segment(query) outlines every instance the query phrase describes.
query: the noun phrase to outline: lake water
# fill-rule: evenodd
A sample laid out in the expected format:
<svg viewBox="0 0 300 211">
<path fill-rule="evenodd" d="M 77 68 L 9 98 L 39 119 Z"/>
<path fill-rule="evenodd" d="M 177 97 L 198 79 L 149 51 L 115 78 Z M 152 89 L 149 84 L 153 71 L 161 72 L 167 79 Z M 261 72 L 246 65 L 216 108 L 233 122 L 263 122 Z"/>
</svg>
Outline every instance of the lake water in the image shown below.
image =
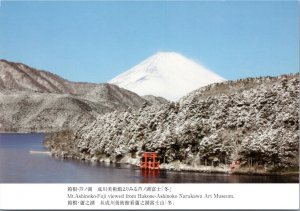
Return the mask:
<svg viewBox="0 0 300 211">
<path fill-rule="evenodd" d="M 42 151 L 46 150 L 43 146 L 44 134 L 25 134 L 5 133 L 0 135 L 0 183 L 298 183 L 299 179 L 298 176 L 259 176 L 239 175 L 217 174 L 209 174 L 189 172 L 155 171 L 152 172 L 140 170 L 139 168 L 126 165 L 109 164 L 101 163 L 94 164 L 87 162 L 83 162 L 75 160 L 63 160 L 57 159 L 46 154 L 30 154 L 30 150 Z"/>
</svg>

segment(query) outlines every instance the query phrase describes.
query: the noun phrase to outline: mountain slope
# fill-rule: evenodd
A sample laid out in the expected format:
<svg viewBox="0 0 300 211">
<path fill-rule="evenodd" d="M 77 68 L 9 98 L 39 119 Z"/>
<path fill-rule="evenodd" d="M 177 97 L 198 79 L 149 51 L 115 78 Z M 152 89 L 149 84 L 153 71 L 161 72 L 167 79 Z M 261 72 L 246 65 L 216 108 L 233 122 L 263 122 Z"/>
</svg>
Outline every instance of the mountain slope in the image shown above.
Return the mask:
<svg viewBox="0 0 300 211">
<path fill-rule="evenodd" d="M 48 71 L 38 70 L 21 63 L 10 62 L 6 60 L 0 60 L 0 90 L 28 91 L 40 92 L 45 93 L 84 94 L 98 85 L 97 84 L 89 83 L 72 82 L 65 79 Z"/>
<path fill-rule="evenodd" d="M 251 78 L 235 81 L 230 81 L 211 85 L 198 89 L 184 97 L 179 102 L 156 106 L 152 106 L 137 110 L 111 113 L 100 116 L 93 123 L 77 127 L 74 133 L 70 133 L 71 139 L 66 139 L 64 134 L 55 134 L 55 138 L 50 136 L 45 143 L 54 155 L 89 160 L 138 164 L 143 151 L 157 151 L 163 168 L 181 170 L 219 171 L 224 172 L 229 171 L 229 164 L 237 160 L 242 164 L 238 172 L 259 173 L 273 173 L 298 172 L 299 164 L 298 154 L 299 150 L 299 74 L 276 77 Z"/>
<path fill-rule="evenodd" d="M 159 96 L 172 101 L 178 100 L 179 98 L 196 89 L 210 84 L 224 81 L 223 78 L 208 70 L 191 60 L 190 60 L 179 54 L 174 52 L 162 52 L 154 55 L 120 75 L 109 81 L 111 83 L 134 92 L 135 92 L 141 96 L 146 95 L 150 95 Z"/>
<path fill-rule="evenodd" d="M 0 60 L 0 131 L 33 132 L 45 132 L 65 130 L 73 127 L 78 121 L 82 122 L 95 120 L 98 115 L 117 110 L 128 110 L 128 108 L 139 108 L 152 103 L 130 91 L 118 87 L 112 84 L 100 84 L 71 82 L 47 71 L 41 71 L 23 64 Z"/>
<path fill-rule="evenodd" d="M 165 99 L 165 98 L 153 96 L 154 95 L 144 95 L 146 96 L 141 96 L 153 105 L 155 105 L 166 104 L 170 102 Z"/>
</svg>

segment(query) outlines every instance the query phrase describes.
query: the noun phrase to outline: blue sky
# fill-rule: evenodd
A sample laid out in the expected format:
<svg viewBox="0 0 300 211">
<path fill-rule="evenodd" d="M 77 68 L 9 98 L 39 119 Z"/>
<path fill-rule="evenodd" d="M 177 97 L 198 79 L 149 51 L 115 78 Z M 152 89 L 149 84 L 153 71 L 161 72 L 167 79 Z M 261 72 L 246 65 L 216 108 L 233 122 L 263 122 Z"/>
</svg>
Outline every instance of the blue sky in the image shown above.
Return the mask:
<svg viewBox="0 0 300 211">
<path fill-rule="evenodd" d="M 146 58 L 160 51 L 175 51 L 195 60 L 225 78 L 232 80 L 241 78 L 291 73 L 299 71 L 299 12 L 298 1 L 181 1 L 150 1 L 144 2 L 132 1 L 96 2 L 67 1 L 63 2 L 53 1 L 2 1 L 0 9 L 0 58 L 23 63 L 36 68 L 47 70 L 73 81 L 105 82 L 130 68 Z"/>
</svg>

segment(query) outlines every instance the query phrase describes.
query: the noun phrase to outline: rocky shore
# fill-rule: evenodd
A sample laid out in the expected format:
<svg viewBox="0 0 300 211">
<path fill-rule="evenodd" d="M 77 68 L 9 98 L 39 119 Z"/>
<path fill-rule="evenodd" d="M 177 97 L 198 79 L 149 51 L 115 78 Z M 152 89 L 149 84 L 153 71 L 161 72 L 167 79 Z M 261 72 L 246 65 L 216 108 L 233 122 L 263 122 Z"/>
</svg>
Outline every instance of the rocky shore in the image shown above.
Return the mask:
<svg viewBox="0 0 300 211">
<path fill-rule="evenodd" d="M 249 78 L 236 81 L 230 81 L 210 85 L 197 90 L 182 98 L 178 102 L 152 106 L 145 106 L 141 108 L 124 111 L 116 111 L 99 116 L 92 122 L 79 123 L 73 130 L 49 134 L 45 140 L 45 145 L 53 155 L 58 157 L 88 160 L 94 162 L 106 162 L 127 163 L 138 166 L 143 151 L 153 151 L 158 152 L 161 165 L 163 169 L 230 173 L 229 165 L 233 162 L 238 161 L 240 165 L 231 172 L 237 173 L 258 174 L 281 174 L 298 173 L 299 167 L 299 74 L 293 74 L 273 77 Z"/>
</svg>

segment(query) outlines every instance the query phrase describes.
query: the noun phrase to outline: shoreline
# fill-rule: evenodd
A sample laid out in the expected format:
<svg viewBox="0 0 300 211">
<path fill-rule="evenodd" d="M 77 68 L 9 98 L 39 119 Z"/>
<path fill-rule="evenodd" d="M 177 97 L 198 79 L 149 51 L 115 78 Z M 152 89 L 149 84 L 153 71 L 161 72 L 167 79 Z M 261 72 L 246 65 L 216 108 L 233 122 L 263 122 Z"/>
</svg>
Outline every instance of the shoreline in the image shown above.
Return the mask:
<svg viewBox="0 0 300 211">
<path fill-rule="evenodd" d="M 63 130 L 59 131 L 0 131 L 0 134 L 13 134 L 11 133 L 20 134 L 43 134 L 45 135 L 58 132 L 65 131 Z"/>
<path fill-rule="evenodd" d="M 243 167 L 239 169 L 234 171 L 230 171 L 229 164 L 227 168 L 225 164 L 220 167 L 207 166 L 192 166 L 184 164 L 177 162 L 173 162 L 175 163 L 167 164 L 161 164 L 160 170 L 172 172 L 186 172 L 201 173 L 214 174 L 233 175 L 237 175 L 260 176 L 298 176 L 299 178 L 299 172 L 276 172 L 256 171 L 252 171 L 250 170 L 252 169 Z M 140 163 L 132 159 L 131 162 L 114 162 L 110 160 L 103 160 L 83 159 L 79 159 L 71 156 L 63 157 L 59 156 L 55 154 L 50 151 L 50 156 L 55 158 L 62 159 L 70 160 L 83 161 L 87 163 L 101 163 L 118 165 L 129 165 L 136 168 L 140 168 L 141 167 L 135 163 Z"/>
<path fill-rule="evenodd" d="M 237 170 L 231 171 L 230 172 L 229 165 L 226 167 L 224 164 L 222 167 L 202 166 L 193 166 L 180 163 L 176 161 L 170 164 L 161 164 L 161 170 L 177 172 L 194 172 L 201 173 L 224 174 L 239 175 L 262 176 L 299 176 L 299 172 L 268 172 L 260 170 L 254 172 L 253 169 L 245 168 L 243 167 Z M 64 159 L 69 159 L 81 161 L 86 161 L 90 163 L 96 162 L 101 163 L 111 163 L 125 165 L 129 165 L 140 168 L 136 163 L 140 163 L 135 159 L 131 159 L 131 162 L 114 162 L 110 160 L 99 160 L 87 159 L 75 158 L 72 156 L 62 157 L 55 153 L 50 151 L 50 156 L 52 157 Z M 11 131 L 0 131 L 0 134 L 45 134 L 43 135 L 51 134 L 52 132 L 22 131 L 15 132 Z M 48 147 L 44 145 L 46 148 Z"/>
<path fill-rule="evenodd" d="M 46 134 L 46 132 L 0 132 L 0 134 Z"/>
</svg>

